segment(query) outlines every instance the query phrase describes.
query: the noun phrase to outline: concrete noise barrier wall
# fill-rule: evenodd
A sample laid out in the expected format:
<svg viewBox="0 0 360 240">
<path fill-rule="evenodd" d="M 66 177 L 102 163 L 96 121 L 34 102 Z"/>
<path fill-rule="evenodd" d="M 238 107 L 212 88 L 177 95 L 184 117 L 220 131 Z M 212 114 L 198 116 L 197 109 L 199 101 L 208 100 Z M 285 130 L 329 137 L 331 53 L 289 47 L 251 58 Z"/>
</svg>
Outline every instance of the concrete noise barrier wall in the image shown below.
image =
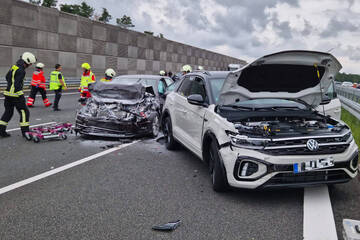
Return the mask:
<svg viewBox="0 0 360 240">
<path fill-rule="evenodd" d="M 160 70 L 176 72 L 180 71 L 182 65 L 189 64 L 193 67 L 201 65 L 207 70 L 226 70 L 228 64 L 233 63 L 245 64 L 244 61 L 234 58 L 195 47 L 129 30 L 123 29 L 117 26 L 105 24 L 82 17 L 62 12 L 56 9 L 37 6 L 26 2 L 15 0 L 0 0 L 1 5 L 0 10 L 0 79 L 4 78 L 6 73 L 24 51 L 29 51 L 35 54 L 38 60 L 46 65 L 45 72 L 47 76 L 57 62 L 64 66 L 62 71 L 65 77 L 76 77 L 81 75 L 81 63 L 88 62 L 98 78 L 103 76 L 105 69 L 111 67 L 119 74 L 158 74 Z M 32 69 L 27 72 L 27 77 L 31 77 Z"/>
</svg>

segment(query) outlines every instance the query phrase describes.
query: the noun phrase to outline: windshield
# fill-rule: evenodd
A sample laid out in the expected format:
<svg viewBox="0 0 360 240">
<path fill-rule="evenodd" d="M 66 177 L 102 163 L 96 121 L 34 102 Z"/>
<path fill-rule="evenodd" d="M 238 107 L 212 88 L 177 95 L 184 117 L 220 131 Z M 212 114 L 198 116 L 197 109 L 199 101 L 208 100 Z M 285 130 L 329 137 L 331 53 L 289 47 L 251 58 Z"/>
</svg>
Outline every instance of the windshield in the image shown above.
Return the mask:
<svg viewBox="0 0 360 240">
<path fill-rule="evenodd" d="M 272 109 L 291 108 L 304 110 L 308 108 L 307 106 L 299 102 L 293 101 L 294 100 L 280 99 L 252 99 L 254 100 L 249 100 L 238 102 L 236 102 L 230 105 L 230 106 L 242 108 L 263 109 Z"/>
<path fill-rule="evenodd" d="M 210 86 L 213 98 L 214 98 L 215 103 L 217 103 L 218 99 L 219 99 L 220 91 L 224 83 L 225 79 L 224 78 L 220 78 L 218 79 L 210 79 Z"/>
</svg>

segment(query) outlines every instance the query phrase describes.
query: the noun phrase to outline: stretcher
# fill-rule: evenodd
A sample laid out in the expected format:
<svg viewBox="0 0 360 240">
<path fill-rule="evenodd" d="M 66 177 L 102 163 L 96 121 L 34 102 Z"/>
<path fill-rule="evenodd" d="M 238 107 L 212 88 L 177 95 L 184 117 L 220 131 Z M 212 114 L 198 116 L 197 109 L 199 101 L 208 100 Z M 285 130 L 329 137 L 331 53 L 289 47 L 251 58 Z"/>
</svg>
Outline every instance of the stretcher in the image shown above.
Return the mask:
<svg viewBox="0 0 360 240">
<path fill-rule="evenodd" d="M 42 127 L 32 128 L 31 131 L 25 133 L 25 138 L 29 141 L 34 141 L 35 143 L 39 143 L 39 142 L 44 140 L 55 139 L 66 140 L 67 138 L 67 133 L 72 133 L 73 131 L 73 127 L 71 123 L 59 123 L 61 124 L 56 124 L 45 127 Z"/>
</svg>

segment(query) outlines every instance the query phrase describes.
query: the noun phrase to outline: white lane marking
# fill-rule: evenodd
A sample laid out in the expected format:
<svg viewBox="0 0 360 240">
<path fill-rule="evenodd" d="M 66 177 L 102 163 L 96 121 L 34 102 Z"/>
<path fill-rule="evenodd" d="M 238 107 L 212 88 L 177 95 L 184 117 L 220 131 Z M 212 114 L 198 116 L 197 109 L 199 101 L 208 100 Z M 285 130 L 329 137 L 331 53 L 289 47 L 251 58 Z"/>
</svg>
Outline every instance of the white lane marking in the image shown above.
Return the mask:
<svg viewBox="0 0 360 240">
<path fill-rule="evenodd" d="M 79 94 L 80 97 L 80 93 L 76 92 L 72 92 L 70 93 L 62 93 L 62 96 L 67 95 L 74 95 Z M 56 94 L 47 94 L 47 96 L 53 96 Z M 1 99 L 0 97 L 0 100 L 4 100 L 5 98 L 6 97 L 2 97 Z M 41 97 L 41 95 L 36 95 L 37 97 Z M 26 99 L 28 96 L 25 96 Z"/>
<path fill-rule="evenodd" d="M 96 154 L 87 157 L 76 161 L 57 168 L 51 170 L 40 174 L 21 181 L 15 183 L 7 186 L 0 189 L 0 195 L 13 190 L 29 184 L 34 182 L 45 178 L 58 173 L 74 167 L 90 161 L 110 153 L 127 147 L 138 142 L 139 141 L 135 141 L 130 143 L 129 143 L 117 146 L 118 147 L 111 148 Z"/>
<path fill-rule="evenodd" d="M 303 234 L 304 240 L 320 240 L 324 239 L 329 240 L 338 240 L 337 235 L 335 222 L 328 190 L 328 188 L 325 184 L 324 186 L 304 188 L 304 203 L 303 230 Z"/>
<path fill-rule="evenodd" d="M 30 128 L 40 126 L 54 124 L 57 122 L 46 122 L 48 123 L 44 123 L 33 125 L 31 125 Z M 7 132 L 16 131 L 21 129 L 19 128 L 15 128 L 13 129 L 7 130 Z"/>
</svg>

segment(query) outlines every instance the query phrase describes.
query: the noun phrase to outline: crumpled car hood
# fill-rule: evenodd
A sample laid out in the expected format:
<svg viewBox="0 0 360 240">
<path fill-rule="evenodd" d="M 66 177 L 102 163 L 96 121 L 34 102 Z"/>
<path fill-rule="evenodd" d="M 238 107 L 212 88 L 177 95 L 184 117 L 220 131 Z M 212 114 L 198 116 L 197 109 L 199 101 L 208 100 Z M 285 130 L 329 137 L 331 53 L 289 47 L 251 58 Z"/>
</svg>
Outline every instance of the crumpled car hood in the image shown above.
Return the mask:
<svg viewBox="0 0 360 240">
<path fill-rule="evenodd" d="M 143 99 L 145 92 L 146 88 L 142 84 L 138 83 L 132 84 L 122 84 L 114 82 L 98 82 L 93 85 L 90 89 L 93 99 L 97 102 L 108 103 L 119 103 L 129 105 L 140 103 Z"/>
<path fill-rule="evenodd" d="M 219 105 L 230 104 L 251 99 L 268 98 L 273 98 L 294 99 L 301 100 L 314 107 L 318 106 L 322 100 L 321 91 L 324 95 L 331 82 L 342 67 L 338 60 L 335 57 L 328 53 L 309 51 L 285 51 L 262 57 L 240 69 L 232 72 L 228 75 L 221 90 L 218 103 Z"/>
</svg>

